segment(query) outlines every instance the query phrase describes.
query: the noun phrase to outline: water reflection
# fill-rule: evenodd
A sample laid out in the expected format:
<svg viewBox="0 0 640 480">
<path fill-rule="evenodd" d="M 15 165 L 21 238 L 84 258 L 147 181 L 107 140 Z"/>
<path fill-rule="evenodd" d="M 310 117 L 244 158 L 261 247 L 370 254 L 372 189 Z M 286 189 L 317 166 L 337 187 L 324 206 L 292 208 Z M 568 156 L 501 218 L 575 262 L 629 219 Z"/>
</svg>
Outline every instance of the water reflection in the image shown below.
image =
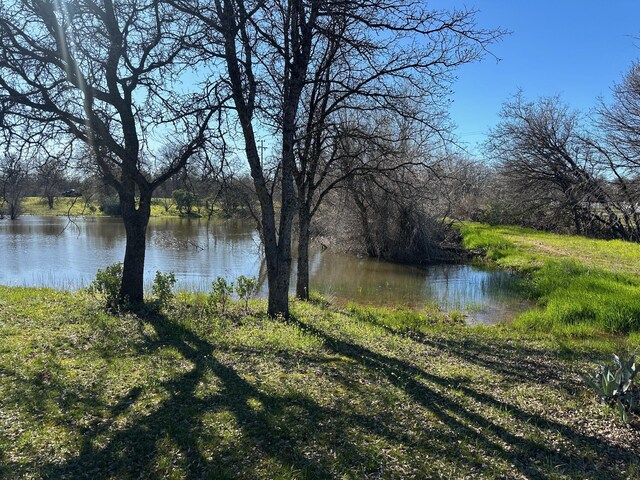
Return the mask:
<svg viewBox="0 0 640 480">
<path fill-rule="evenodd" d="M 513 288 L 514 277 L 506 272 L 485 270 L 468 265 L 437 265 L 425 269 L 319 251 L 312 252 L 310 263 L 311 287 L 339 302 L 352 301 L 367 303 L 417 306 L 434 302 L 448 309 L 469 310 L 471 321 L 490 323 L 511 318 L 525 307 Z M 124 228 L 119 218 L 81 218 L 71 222 L 62 217 L 23 217 L 15 221 L 0 220 L 0 250 L 1 254 L 0 283 L 8 285 L 48 286 L 71 289 L 87 286 L 95 276 L 97 269 L 122 260 L 124 253 Z M 175 272 L 179 288 L 189 290 L 207 290 L 214 277 L 221 276 L 231 280 L 241 275 L 264 277 L 264 267 L 258 236 L 251 221 L 215 221 L 208 223 L 204 220 L 175 218 L 152 218 L 148 230 L 145 278 L 150 283 L 156 270 Z M 261 293 L 266 295 L 266 285 L 262 285 Z"/>
</svg>

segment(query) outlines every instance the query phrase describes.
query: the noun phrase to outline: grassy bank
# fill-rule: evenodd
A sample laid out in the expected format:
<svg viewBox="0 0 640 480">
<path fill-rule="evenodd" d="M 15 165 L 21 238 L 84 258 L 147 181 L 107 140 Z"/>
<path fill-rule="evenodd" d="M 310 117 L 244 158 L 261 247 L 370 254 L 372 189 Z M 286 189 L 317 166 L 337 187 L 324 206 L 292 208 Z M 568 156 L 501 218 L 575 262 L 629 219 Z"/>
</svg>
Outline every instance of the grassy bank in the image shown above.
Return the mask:
<svg viewBox="0 0 640 480">
<path fill-rule="evenodd" d="M 291 321 L 267 319 L 263 302 L 251 303 L 252 313 L 246 316 L 238 304 L 224 317 L 208 312 L 203 296 L 182 295 L 171 310 L 139 317 L 106 315 L 89 296 L 47 290 L 0 287 L 0 478 L 338 478 L 640 478 L 638 423 L 625 427 L 582 386 L 575 371 L 587 369 L 629 340 L 614 337 L 592 343 L 558 342 L 550 335 L 506 328 L 468 328 L 435 312 L 398 312 L 353 307 L 343 310 L 295 301 Z"/>
<path fill-rule="evenodd" d="M 91 200 L 87 201 L 82 197 L 73 198 L 63 197 L 56 197 L 53 208 L 50 209 L 46 200 L 39 197 L 25 197 L 22 204 L 22 214 L 26 215 L 49 216 L 105 216 L 105 214 L 101 211 L 97 202 Z M 155 217 L 168 216 L 174 217 L 181 216 L 173 203 L 167 211 L 163 204 L 163 199 L 155 197 L 152 201 L 151 216 Z"/>
<path fill-rule="evenodd" d="M 498 227 L 466 222 L 461 228 L 465 248 L 481 250 L 488 260 L 504 268 L 514 269 L 528 274 L 523 288 L 531 297 L 537 299 L 540 307 L 521 315 L 515 322 L 516 326 L 563 334 L 580 335 L 590 335 L 596 333 L 630 333 L 637 338 L 640 331 L 640 245 L 621 241 L 609 241 L 588 239 L 583 237 L 553 234 L 515 227 Z"/>
</svg>

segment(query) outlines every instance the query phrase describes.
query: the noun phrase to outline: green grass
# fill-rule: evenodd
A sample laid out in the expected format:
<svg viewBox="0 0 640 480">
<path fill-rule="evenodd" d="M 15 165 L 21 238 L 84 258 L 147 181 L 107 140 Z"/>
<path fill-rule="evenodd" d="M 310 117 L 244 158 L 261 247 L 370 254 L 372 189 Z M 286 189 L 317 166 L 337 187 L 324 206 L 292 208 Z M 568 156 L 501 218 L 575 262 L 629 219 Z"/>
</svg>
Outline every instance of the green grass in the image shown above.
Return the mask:
<svg viewBox="0 0 640 480">
<path fill-rule="evenodd" d="M 39 197 L 25 197 L 22 202 L 22 215 L 53 216 L 64 216 L 68 215 L 75 216 L 79 216 L 83 215 L 90 216 L 104 216 L 95 202 L 87 202 L 81 197 L 75 198 L 57 197 L 54 202 L 54 208 L 50 210 L 48 205 L 47 200 Z"/>
<path fill-rule="evenodd" d="M 362 321 L 381 326 L 395 332 L 404 333 L 410 332 L 421 333 L 433 332 L 438 329 L 448 329 L 465 325 L 463 313 L 455 310 L 448 312 L 444 312 L 435 305 L 428 305 L 419 309 L 366 306 L 352 303 L 346 305 L 346 311 L 355 318 Z"/>
<path fill-rule="evenodd" d="M 251 314 L 245 316 L 241 304 L 233 304 L 229 315 L 221 316 L 206 309 L 206 295 L 180 293 L 173 307 L 160 313 L 115 316 L 102 312 L 96 300 L 85 294 L 38 289 L 0 287 L 0 478 L 254 478 L 259 479 L 460 478 L 640 478 L 638 422 L 625 427 L 581 385 L 576 371 L 587 369 L 613 352 L 636 347 L 638 336 L 559 339 L 551 334 L 502 327 L 468 328 L 432 308 L 417 312 L 352 306 L 337 310 L 318 298 L 314 303 L 293 302 L 290 321 L 268 319 L 264 301 L 250 302 Z"/>
<path fill-rule="evenodd" d="M 640 245 L 616 240 L 612 241 L 597 240 L 576 236 L 554 234 L 516 227 L 497 227 L 474 223 L 465 223 L 460 228 L 465 248 L 483 251 L 487 259 L 502 267 L 524 272 L 528 277 L 524 287 L 531 297 L 537 299 L 540 307 L 525 313 L 516 319 L 515 326 L 553 332 L 565 335 L 590 335 L 596 333 L 624 334 L 640 331 Z"/>
<path fill-rule="evenodd" d="M 86 201 L 81 197 L 76 198 L 56 197 L 53 209 L 49 209 L 46 199 L 38 197 L 25 197 L 22 204 L 22 214 L 26 215 L 49 216 L 106 216 L 100 210 L 97 202 L 93 201 Z M 159 198 L 152 199 L 151 214 L 152 217 L 163 217 L 167 216 L 174 217 L 180 216 L 180 214 L 172 203 L 167 211 L 163 204 L 163 199 Z"/>
</svg>

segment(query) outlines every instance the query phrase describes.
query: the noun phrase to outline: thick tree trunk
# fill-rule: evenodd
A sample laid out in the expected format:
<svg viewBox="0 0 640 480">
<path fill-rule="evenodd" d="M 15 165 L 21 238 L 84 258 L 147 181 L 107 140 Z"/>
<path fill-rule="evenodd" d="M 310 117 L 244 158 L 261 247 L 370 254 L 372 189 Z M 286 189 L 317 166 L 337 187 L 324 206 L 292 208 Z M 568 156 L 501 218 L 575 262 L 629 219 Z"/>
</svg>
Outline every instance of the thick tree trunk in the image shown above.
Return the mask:
<svg viewBox="0 0 640 480">
<path fill-rule="evenodd" d="M 263 228 L 269 292 L 268 297 L 268 314 L 273 317 L 278 316 L 289 317 L 289 299 L 288 301 L 291 267 L 291 246 L 292 218 L 295 211 L 293 192 L 293 188 L 285 179 L 290 176 L 283 167 L 283 183 L 282 202 L 280 214 L 280 227 L 277 235 L 274 228 Z M 275 225 L 275 220 L 270 218 L 274 211 L 267 205 L 262 208 L 263 225 Z"/>
<path fill-rule="evenodd" d="M 150 215 L 150 194 L 148 198 L 141 198 L 139 206 L 136 210 L 134 198 L 121 199 L 122 215 L 126 233 L 126 242 L 122 281 L 119 298 L 134 307 L 143 304 L 144 284 L 144 271 L 146 244 L 146 231 Z"/>
<path fill-rule="evenodd" d="M 297 266 L 296 297 L 305 301 L 309 299 L 309 285 L 310 281 L 309 274 L 309 251 L 310 229 L 310 217 L 309 213 L 305 208 L 301 208 L 298 215 L 299 223 L 298 253 Z"/>
<path fill-rule="evenodd" d="M 9 215 L 11 220 L 13 220 L 17 219 L 20 213 L 20 207 L 19 202 L 15 201 L 16 202 L 13 201 L 9 202 Z"/>
<path fill-rule="evenodd" d="M 55 197 L 52 195 L 47 195 L 47 201 L 49 210 L 52 210 L 54 207 L 54 201 Z"/>
<path fill-rule="evenodd" d="M 268 315 L 272 317 L 281 316 L 288 317 L 289 313 L 289 304 L 288 300 L 289 280 L 291 268 L 291 258 L 287 259 L 283 258 L 267 258 L 268 298 Z"/>
</svg>

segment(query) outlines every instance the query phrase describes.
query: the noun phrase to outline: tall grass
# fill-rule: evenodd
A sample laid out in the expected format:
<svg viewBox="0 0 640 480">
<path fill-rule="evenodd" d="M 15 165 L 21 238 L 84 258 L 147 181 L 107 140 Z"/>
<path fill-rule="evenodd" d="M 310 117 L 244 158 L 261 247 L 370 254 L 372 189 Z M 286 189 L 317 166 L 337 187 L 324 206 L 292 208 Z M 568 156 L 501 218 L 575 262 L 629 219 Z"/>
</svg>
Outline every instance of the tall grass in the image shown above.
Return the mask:
<svg viewBox="0 0 640 480">
<path fill-rule="evenodd" d="M 525 291 L 538 302 L 538 308 L 521 314 L 513 324 L 518 327 L 544 330 L 567 335 L 586 335 L 598 332 L 615 333 L 640 332 L 640 270 L 628 267 L 640 262 L 640 249 L 638 245 L 620 241 L 610 242 L 574 236 L 557 235 L 512 227 L 495 227 L 479 224 L 470 223 L 462 226 L 460 230 L 466 248 L 482 250 L 488 259 L 500 266 L 526 272 Z"/>
</svg>

